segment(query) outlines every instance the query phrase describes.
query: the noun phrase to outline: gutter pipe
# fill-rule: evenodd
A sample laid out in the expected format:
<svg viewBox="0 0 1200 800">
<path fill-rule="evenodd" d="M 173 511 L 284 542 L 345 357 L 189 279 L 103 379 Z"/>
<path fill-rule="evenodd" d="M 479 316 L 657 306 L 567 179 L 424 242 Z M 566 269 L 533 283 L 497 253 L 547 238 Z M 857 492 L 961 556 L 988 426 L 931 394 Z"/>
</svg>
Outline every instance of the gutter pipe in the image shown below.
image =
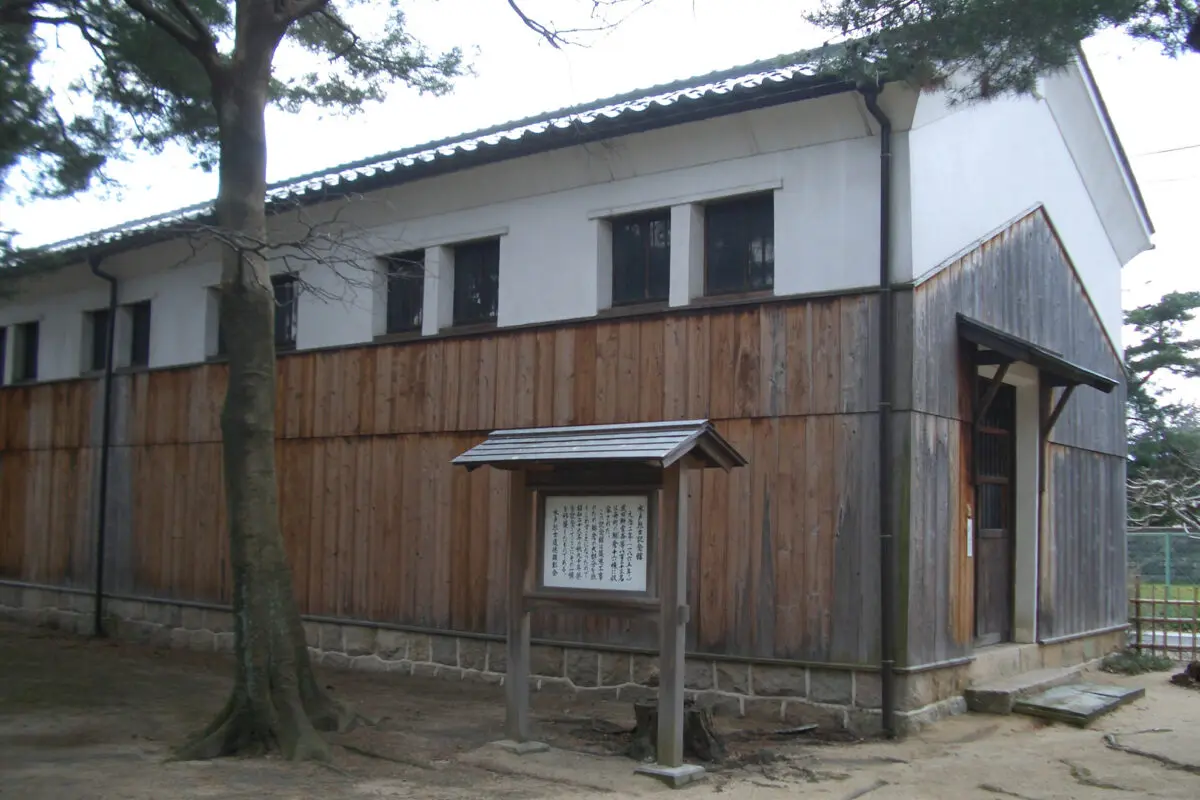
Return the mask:
<svg viewBox="0 0 1200 800">
<path fill-rule="evenodd" d="M 867 108 L 880 126 L 880 168 L 879 271 L 880 323 L 878 332 L 880 393 L 878 406 L 879 426 L 879 505 L 880 521 L 879 538 L 880 570 L 880 623 L 882 726 L 887 737 L 896 737 L 895 711 L 896 707 L 895 657 L 896 649 L 896 562 L 893 509 L 891 418 L 894 391 L 892 377 L 894 357 L 892 334 L 894 312 L 891 273 L 891 241 L 892 123 L 878 104 L 879 84 L 859 86 Z"/>
<path fill-rule="evenodd" d="M 105 366 L 103 382 L 101 443 L 100 448 L 100 469 L 96 532 L 94 606 L 93 613 L 93 635 L 102 639 L 106 635 L 103 624 L 104 572 L 109 463 L 111 436 L 111 407 L 114 367 L 114 335 L 116 314 L 118 305 L 118 286 L 116 277 L 101 270 L 102 256 L 90 255 L 88 261 L 92 273 L 109 284 L 109 298 L 105 350 Z"/>
</svg>

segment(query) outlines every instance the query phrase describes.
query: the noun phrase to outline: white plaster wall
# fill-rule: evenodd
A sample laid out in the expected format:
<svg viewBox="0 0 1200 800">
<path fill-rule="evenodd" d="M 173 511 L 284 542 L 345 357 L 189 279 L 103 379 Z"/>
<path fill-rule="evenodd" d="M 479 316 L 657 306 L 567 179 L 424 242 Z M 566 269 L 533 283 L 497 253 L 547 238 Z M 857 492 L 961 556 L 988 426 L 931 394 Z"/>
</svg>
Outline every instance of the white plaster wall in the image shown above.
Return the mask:
<svg viewBox="0 0 1200 800">
<path fill-rule="evenodd" d="M 9 328 L 6 338 L 8 351 L 5 366 L 5 381 L 11 378 L 14 362 L 13 358 L 15 343 L 14 327 L 22 323 L 37 321 L 39 326 L 38 381 L 66 379 L 78 376 L 82 368 L 83 320 L 83 312 L 107 306 L 107 291 L 101 288 L 70 291 L 58 296 L 0 304 L 0 326 Z"/>
<path fill-rule="evenodd" d="M 607 303 L 598 281 L 602 248 L 597 246 L 597 218 L 657 207 L 674 207 L 765 188 L 775 194 L 775 293 L 794 294 L 854 289 L 876 285 L 878 277 L 878 212 L 879 140 L 858 94 L 846 94 L 750 112 L 492 164 L 382 190 L 356 201 L 306 209 L 307 220 L 340 214 L 351 285 L 321 265 L 304 269 L 302 278 L 314 289 L 299 300 L 297 346 L 302 349 L 360 343 L 380 332 L 382 294 L 369 286 L 377 255 L 500 235 L 499 325 L 507 326 L 592 316 Z M 900 280 L 925 273 L 1036 202 L 1045 202 L 1116 341 L 1121 322 L 1118 259 L 1045 102 L 1008 100 L 962 109 L 947 109 L 941 99 L 890 86 L 883 103 L 896 122 L 895 265 Z M 122 278 L 121 303 L 152 299 L 152 367 L 203 361 L 214 337 L 209 288 L 219 281 L 219 268 L 211 253 L 193 255 L 170 242 L 119 256 L 104 265 Z M 81 265 L 26 285 L 23 295 L 0 304 L 0 325 L 44 314 L 41 374 L 47 379 L 77 375 L 81 364 L 82 312 L 105 304 L 105 286 Z M 295 218 L 272 218 L 274 229 L 295 232 Z M 688 295 L 673 290 L 673 303 Z"/>
<path fill-rule="evenodd" d="M 874 137 L 820 144 L 787 151 L 756 155 L 652 175 L 634 177 L 455 212 L 376 226 L 363 236 L 373 250 L 385 252 L 472 239 L 501 232 L 499 325 L 514 325 L 591 316 L 600 308 L 596 279 L 597 257 L 595 218 L 597 214 L 675 205 L 775 184 L 775 293 L 786 294 L 865 287 L 877 282 L 877 248 L 873 235 L 878 226 L 878 143 Z M 341 339 L 342 333 L 331 328 L 320 335 L 323 340 Z"/>
<path fill-rule="evenodd" d="M 1059 106 L 1057 117 L 1046 100 L 1004 98 L 987 103 L 948 108 L 943 95 L 929 94 L 920 98 L 908 142 L 911 175 L 912 239 L 912 270 L 918 278 L 938 268 L 1001 225 L 1040 203 L 1044 204 L 1114 345 L 1120 350 L 1122 258 L 1118 257 L 1092 195 L 1105 207 L 1121 202 L 1110 194 L 1123 190 L 1111 179 L 1096 178 L 1090 193 L 1059 127 L 1083 124 L 1073 117 L 1096 113 L 1081 104 Z M 1150 246 L 1147 236 L 1140 241 L 1125 245 L 1123 256 Z M 1100 153 L 1089 169 L 1101 171 Z"/>
<path fill-rule="evenodd" d="M 163 271 L 119 279 L 118 300 L 121 305 L 147 300 L 151 302 L 150 367 L 159 367 L 198 362 L 206 358 L 207 298 L 208 288 L 219 281 L 219 265 L 210 263 L 186 264 Z"/>
<path fill-rule="evenodd" d="M 303 284 L 297 303 L 297 349 L 338 346 L 370 341 L 373 335 L 375 295 L 373 288 L 378 268 L 369 258 L 360 263 L 348 258 L 346 264 L 339 264 L 336 270 L 315 265 L 308 266 L 298 272 Z M 273 271 L 281 271 L 282 265 L 274 265 Z"/>
</svg>

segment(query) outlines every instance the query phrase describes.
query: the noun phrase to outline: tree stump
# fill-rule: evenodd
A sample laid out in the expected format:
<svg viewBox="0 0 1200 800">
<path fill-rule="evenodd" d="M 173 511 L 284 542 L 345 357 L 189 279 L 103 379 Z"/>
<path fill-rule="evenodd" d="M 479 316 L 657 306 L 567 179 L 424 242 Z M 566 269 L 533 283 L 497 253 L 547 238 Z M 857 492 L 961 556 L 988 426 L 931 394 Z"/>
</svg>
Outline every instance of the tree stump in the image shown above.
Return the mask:
<svg viewBox="0 0 1200 800">
<path fill-rule="evenodd" d="M 1172 676 L 1170 680 L 1173 684 L 1185 687 L 1185 688 L 1200 689 L 1200 661 L 1195 661 L 1187 665 L 1183 671 Z"/>
<path fill-rule="evenodd" d="M 722 761 L 726 754 L 725 745 L 713 729 L 711 715 L 708 709 L 695 706 L 694 702 L 687 701 L 684 708 L 683 743 L 685 756 L 711 763 Z M 631 742 L 626 752 L 629 757 L 641 762 L 652 762 L 657 759 L 658 717 L 657 699 L 634 703 L 635 727 Z"/>
</svg>

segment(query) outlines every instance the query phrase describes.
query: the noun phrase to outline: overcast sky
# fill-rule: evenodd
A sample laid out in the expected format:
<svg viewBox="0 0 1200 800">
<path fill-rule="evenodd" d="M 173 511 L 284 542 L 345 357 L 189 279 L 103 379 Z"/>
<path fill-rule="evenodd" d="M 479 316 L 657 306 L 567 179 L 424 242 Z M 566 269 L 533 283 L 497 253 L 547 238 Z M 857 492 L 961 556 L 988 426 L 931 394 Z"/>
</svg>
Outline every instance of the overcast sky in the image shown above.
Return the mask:
<svg viewBox="0 0 1200 800">
<path fill-rule="evenodd" d="M 461 79 L 453 94 L 435 99 L 397 90 L 386 104 L 348 118 L 271 114 L 269 180 L 276 180 L 535 113 L 821 44 L 828 34 L 808 27 L 800 17 L 808 3 L 784 0 L 658 0 L 629 17 L 612 32 L 588 37 L 588 46 L 553 50 L 525 28 L 502 0 L 415 0 L 407 4 L 411 31 L 436 47 L 463 46 L 477 75 Z M 1168 60 L 1152 45 L 1136 44 L 1116 32 L 1103 34 L 1084 46 L 1156 225 L 1155 250 L 1139 256 L 1124 269 L 1125 307 L 1148 303 L 1167 291 L 1200 289 L 1200 259 L 1194 238 L 1200 217 L 1200 106 L 1195 100 L 1200 84 L 1200 55 Z M 160 156 L 135 158 L 113 171 L 124 187 L 119 193 L 18 206 L 10 201 L 0 202 L 0 221 L 21 232 L 24 246 L 45 243 L 212 198 L 215 193 L 215 177 L 190 168 L 188 153 L 175 149 Z M 588 0 L 526 0 L 525 9 L 544 19 L 548 11 L 562 15 L 586 7 Z"/>
</svg>

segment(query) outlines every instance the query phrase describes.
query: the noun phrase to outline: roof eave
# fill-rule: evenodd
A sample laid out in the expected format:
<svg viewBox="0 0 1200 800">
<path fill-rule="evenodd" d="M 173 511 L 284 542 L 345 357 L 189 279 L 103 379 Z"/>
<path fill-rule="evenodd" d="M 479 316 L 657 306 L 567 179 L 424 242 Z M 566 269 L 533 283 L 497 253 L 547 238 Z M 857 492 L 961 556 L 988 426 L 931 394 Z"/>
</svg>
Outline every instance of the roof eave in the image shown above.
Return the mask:
<svg viewBox="0 0 1200 800">
<path fill-rule="evenodd" d="M 1006 358 L 1027 363 L 1053 376 L 1057 385 L 1086 385 L 1105 393 L 1110 393 L 1119 385 L 1118 381 L 1075 363 L 1038 345 L 964 315 L 957 313 L 957 325 L 959 334 L 963 339 L 997 352 Z"/>
<path fill-rule="evenodd" d="M 1117 132 L 1104 98 L 1082 47 L 1077 47 L 1077 54 L 1081 74 L 1095 104 L 1102 123 L 1110 140 L 1119 165 L 1128 186 L 1142 223 L 1148 237 L 1156 232 L 1140 186 L 1122 142 Z"/>
<path fill-rule="evenodd" d="M 583 126 L 551 127 L 545 131 L 468 150 L 459 150 L 450 155 L 390 170 L 378 169 L 372 174 L 344 180 L 321 191 L 308 191 L 267 202 L 267 213 L 272 216 L 292 210 L 474 168 L 591 143 L 764 108 L 854 91 L 857 85 L 838 76 L 800 76 L 784 83 L 771 83 L 731 90 L 722 94 L 680 99 L 668 106 L 653 106 L 640 111 L 628 111 L 612 119 L 600 117 Z M 211 210 L 205 211 L 207 203 L 163 215 L 196 214 L 194 219 L 178 220 L 126 234 L 115 233 L 112 240 L 86 243 L 45 254 L 56 263 L 75 263 L 96 255 L 106 258 L 180 237 L 196 226 L 212 223 Z M 28 272 L 47 269 L 46 261 L 33 254 Z M 344 165 L 333 170 L 288 181 L 286 185 L 346 170 Z M 88 236 L 99 237 L 108 232 L 100 231 Z M 0 279 L 9 275 L 9 270 L 2 270 Z M 387 155 L 395 158 L 404 151 Z M 475 132 L 459 138 L 478 136 Z M 369 161 L 358 168 L 370 167 Z M 432 145 L 419 145 L 428 150 Z"/>
</svg>

